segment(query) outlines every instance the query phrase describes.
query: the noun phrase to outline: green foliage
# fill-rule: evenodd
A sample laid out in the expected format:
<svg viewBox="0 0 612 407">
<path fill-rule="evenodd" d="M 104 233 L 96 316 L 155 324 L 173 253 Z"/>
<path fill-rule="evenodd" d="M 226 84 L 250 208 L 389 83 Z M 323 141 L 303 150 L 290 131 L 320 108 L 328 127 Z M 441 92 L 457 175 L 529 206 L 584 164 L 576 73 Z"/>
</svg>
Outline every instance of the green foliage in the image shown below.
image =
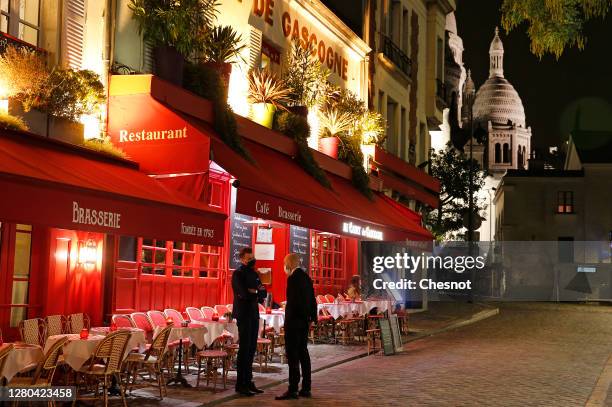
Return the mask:
<svg viewBox="0 0 612 407">
<path fill-rule="evenodd" d="M 484 187 L 484 176 L 477 162 L 466 157 L 452 147 L 450 142 L 443 151 L 437 152 L 431 149 L 430 168 L 430 175 L 438 179 L 441 185 L 439 208 L 425 213 L 424 221 L 437 239 L 449 239 L 463 228 L 463 219 L 469 208 L 469 175 L 471 166 L 473 181 L 474 210 L 478 213 L 483 209 L 483 203 L 477 201 L 478 191 Z"/>
<path fill-rule="evenodd" d="M 20 100 L 24 105 L 28 106 L 32 104 L 34 99 L 40 94 L 47 84 L 50 73 L 47 68 L 44 59 L 39 53 L 23 48 L 17 48 L 9 45 L 3 54 L 0 54 L 0 89 L 2 93 L 0 97 L 14 97 Z"/>
<path fill-rule="evenodd" d="M 132 10 L 134 19 L 138 22 L 140 31 L 144 35 L 144 39 L 154 46 L 171 46 L 176 48 L 178 52 L 185 56 L 191 55 L 197 48 L 199 44 L 212 28 L 215 18 L 216 20 L 218 0 L 130 0 L 128 7 Z"/>
<path fill-rule="evenodd" d="M 612 4 L 612 0 L 504 0 L 501 7 L 502 15 L 502 25 L 508 32 L 524 23 L 527 23 L 527 33 L 531 41 L 530 49 L 532 53 L 541 58 L 544 54 L 553 54 L 558 59 L 565 49 L 573 46 L 583 49 L 586 43 L 586 37 L 584 33 L 584 24 L 595 18 L 602 18 L 606 16 Z"/>
<path fill-rule="evenodd" d="M 110 137 L 106 136 L 107 137 L 88 139 L 83 141 L 83 146 L 90 149 L 110 155 L 115 157 L 124 158 L 126 157 L 126 153 L 122 150 L 115 146 L 111 141 Z"/>
<path fill-rule="evenodd" d="M 215 118 L 214 128 L 224 142 L 235 151 L 250 162 L 255 162 L 243 144 L 242 139 L 238 132 L 236 120 L 234 113 L 230 106 L 226 102 L 227 98 L 226 91 L 223 81 L 217 71 L 206 66 L 191 64 L 186 65 L 184 79 L 184 87 L 189 90 L 202 97 L 212 101 Z"/>
<path fill-rule="evenodd" d="M 370 185 L 370 180 L 368 175 L 363 166 L 364 158 L 361 148 L 360 140 L 354 137 L 348 136 L 341 136 L 339 146 L 338 158 L 342 161 L 346 163 L 351 167 L 352 175 L 351 180 L 353 185 L 366 197 L 371 200 L 373 199 L 373 194 Z"/>
<path fill-rule="evenodd" d="M 242 37 L 230 26 L 217 26 L 212 29 L 209 34 L 204 36 L 200 45 L 202 58 L 203 62 L 222 63 L 232 63 L 238 60 L 242 60 L 241 53 L 247 46 L 242 42 Z"/>
<path fill-rule="evenodd" d="M 362 116 L 358 129 L 363 143 L 376 145 L 382 148 L 386 139 L 386 130 L 387 126 L 386 121 L 380 112 L 368 111 Z"/>
<path fill-rule="evenodd" d="M 78 121 L 81 116 L 98 113 L 101 106 L 105 101 L 105 94 L 104 87 L 100 80 L 99 76 L 93 71 L 85 70 L 60 69 L 52 72 L 50 76 L 47 84 L 40 94 L 33 98 L 32 103 L 28 105 L 24 104 L 24 108 L 26 111 L 33 108 L 46 112 L 51 115 L 64 118 L 73 121 Z"/>
<path fill-rule="evenodd" d="M 249 94 L 248 98 L 250 103 L 266 103 L 274 105 L 276 108 L 285 109 L 285 107 L 289 101 L 288 97 L 290 92 L 283 80 L 279 79 L 274 73 L 266 69 L 255 69 L 250 71 L 248 76 L 249 84 Z"/>
<path fill-rule="evenodd" d="M 0 113 L 0 129 L 9 130 L 24 131 L 24 132 L 29 130 L 28 126 L 25 123 L 21 118 L 14 116 L 8 114 Z"/>
<path fill-rule="evenodd" d="M 300 40 L 296 38 L 293 42 L 291 49 L 288 53 L 286 67 L 283 76 L 286 86 L 290 89 L 289 98 L 292 105 L 299 106 L 305 106 L 310 108 L 321 102 L 326 94 L 327 86 L 327 81 L 330 74 L 329 70 L 323 66 L 318 57 L 313 57 L 316 51 L 313 44 L 309 43 L 307 47 L 303 47 Z"/>
<path fill-rule="evenodd" d="M 315 160 L 309 147 L 307 140 L 309 136 L 310 130 L 307 120 L 303 117 L 287 111 L 277 111 L 275 115 L 273 129 L 292 138 L 296 141 L 298 149 L 296 158 L 299 165 L 321 184 L 327 188 L 331 187 L 330 181 L 327 177 L 325 172 L 318 164 Z"/>
</svg>

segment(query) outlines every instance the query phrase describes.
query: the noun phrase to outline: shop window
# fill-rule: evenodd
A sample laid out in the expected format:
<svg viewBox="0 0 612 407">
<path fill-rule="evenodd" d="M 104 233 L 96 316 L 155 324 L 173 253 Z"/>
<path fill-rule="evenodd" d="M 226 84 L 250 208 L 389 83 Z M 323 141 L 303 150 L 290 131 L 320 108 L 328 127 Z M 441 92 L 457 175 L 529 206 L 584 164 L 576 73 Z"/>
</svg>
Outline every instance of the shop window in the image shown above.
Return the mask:
<svg viewBox="0 0 612 407">
<path fill-rule="evenodd" d="M 208 202 L 209 206 L 211 206 L 219 208 L 223 208 L 224 200 L 224 194 L 226 181 L 213 179 L 209 179 L 208 188 Z"/>
<path fill-rule="evenodd" d="M 172 275 L 176 277 L 193 277 L 193 270 L 195 255 L 194 245 L 180 242 L 173 242 L 172 253 Z"/>
<path fill-rule="evenodd" d="M 17 327 L 20 321 L 26 319 L 27 313 L 28 297 L 30 273 L 32 234 L 32 226 L 19 224 L 16 226 L 14 251 L 13 274 L 11 301 L 10 326 Z"/>
<path fill-rule="evenodd" d="M 122 236 L 119 239 L 119 251 L 118 256 L 119 260 L 123 261 L 136 262 L 137 260 L 137 245 L 138 243 L 136 237 Z"/>
<path fill-rule="evenodd" d="M 203 278 L 218 278 L 222 263 L 221 258 L 221 247 L 215 246 L 201 245 L 199 250 L 198 277 Z"/>
<path fill-rule="evenodd" d="M 38 45 L 40 26 L 40 0 L 15 0 L 12 2 L 9 0 L 0 0 L 0 30 L 16 37 L 30 44 Z"/>
<path fill-rule="evenodd" d="M 167 248 L 166 241 L 153 239 L 142 239 L 141 253 L 142 273 L 146 274 L 165 275 Z"/>
<path fill-rule="evenodd" d="M 313 231 L 311 235 L 311 275 L 314 284 L 323 285 L 343 285 L 346 278 L 345 265 L 345 254 L 344 239 L 340 236 L 317 232 Z"/>
<path fill-rule="evenodd" d="M 574 213 L 573 191 L 559 191 L 557 194 L 557 213 Z"/>
</svg>

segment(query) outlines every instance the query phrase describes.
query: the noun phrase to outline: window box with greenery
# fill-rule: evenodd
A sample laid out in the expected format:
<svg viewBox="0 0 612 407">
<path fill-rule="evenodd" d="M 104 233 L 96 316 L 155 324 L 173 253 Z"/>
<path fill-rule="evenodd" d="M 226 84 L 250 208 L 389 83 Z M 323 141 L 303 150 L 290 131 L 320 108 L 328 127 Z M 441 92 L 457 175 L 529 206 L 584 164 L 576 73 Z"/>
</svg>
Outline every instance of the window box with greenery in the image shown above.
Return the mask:
<svg viewBox="0 0 612 407">
<path fill-rule="evenodd" d="M 155 70 L 156 75 L 177 85 L 182 85 L 185 58 L 192 56 L 212 29 L 213 23 L 216 16 L 218 0 L 182 0 L 178 1 L 164 0 L 130 0 L 129 6 L 144 38 L 154 48 Z"/>
<path fill-rule="evenodd" d="M 249 100 L 252 104 L 253 120 L 261 125 L 271 129 L 273 124 L 274 114 L 277 109 L 287 110 L 285 107 L 288 102 L 288 97 L 290 90 L 286 87 L 285 83 L 268 70 L 261 70 L 257 69 L 249 72 Z"/>
<path fill-rule="evenodd" d="M 245 47 L 241 37 L 231 26 L 218 26 L 213 28 L 209 34 L 205 35 L 201 43 L 201 52 L 200 62 L 217 71 L 224 83 L 226 89 L 228 88 L 232 69 L 232 63 L 244 60 L 241 54 Z"/>
</svg>

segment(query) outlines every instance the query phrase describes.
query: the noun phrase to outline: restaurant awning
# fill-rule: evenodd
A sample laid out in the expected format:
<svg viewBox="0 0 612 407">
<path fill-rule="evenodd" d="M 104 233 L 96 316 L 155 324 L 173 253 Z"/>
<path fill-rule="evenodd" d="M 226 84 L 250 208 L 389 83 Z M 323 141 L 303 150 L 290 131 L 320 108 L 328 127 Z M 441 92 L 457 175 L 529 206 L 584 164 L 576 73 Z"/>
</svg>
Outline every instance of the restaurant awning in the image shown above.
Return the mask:
<svg viewBox="0 0 612 407">
<path fill-rule="evenodd" d="M 252 164 L 227 147 L 222 141 L 215 137 L 211 141 L 211 159 L 238 180 L 236 211 L 244 214 L 366 240 L 400 241 L 405 240 L 432 240 L 432 235 L 404 213 L 400 211 L 379 194 L 375 193 L 371 201 L 352 186 L 349 180 L 327 173 L 332 185 L 331 189 L 325 188 L 309 175 L 289 156 L 250 140 L 243 139 L 245 146 L 257 163 Z"/>
<path fill-rule="evenodd" d="M 24 133 L 2 130 L 0 134 L 0 190 L 2 194 L 0 201 L 0 221 L 29 223 L 61 228 L 216 245 L 222 245 L 226 215 L 212 209 L 207 205 L 166 187 L 154 179 L 140 172 L 137 165 L 130 161 L 108 157 L 90 150 Z"/>
</svg>

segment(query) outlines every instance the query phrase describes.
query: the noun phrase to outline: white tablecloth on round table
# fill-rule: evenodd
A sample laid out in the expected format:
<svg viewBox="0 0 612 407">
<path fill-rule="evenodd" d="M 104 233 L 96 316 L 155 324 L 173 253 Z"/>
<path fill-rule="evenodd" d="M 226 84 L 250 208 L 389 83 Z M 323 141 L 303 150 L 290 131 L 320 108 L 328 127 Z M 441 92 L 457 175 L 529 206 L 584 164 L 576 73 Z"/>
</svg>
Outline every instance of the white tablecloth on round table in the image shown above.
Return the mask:
<svg viewBox="0 0 612 407">
<path fill-rule="evenodd" d="M 79 334 L 64 334 L 60 335 L 55 335 L 48 337 L 45 346 L 45 354 L 56 341 L 67 336 L 68 340 L 64 345 L 62 351 L 65 363 L 75 370 L 79 370 L 93 354 L 98 344 L 104 339 L 104 335 L 96 335 L 90 334 L 87 339 L 81 339 Z"/>
<path fill-rule="evenodd" d="M 29 366 L 40 362 L 43 358 L 43 351 L 39 346 L 33 345 L 15 344 L 15 346 L 6 359 L 4 368 L 0 373 L 0 382 L 4 377 L 8 382 L 19 372 Z M 2 345 L 2 349 L 10 344 L 7 343 Z"/>
<path fill-rule="evenodd" d="M 190 339 L 197 349 L 203 349 L 206 345 L 206 335 L 208 330 L 203 326 L 196 324 L 191 323 L 189 327 L 182 327 L 178 326 L 176 327 L 172 327 L 168 341 L 170 343 L 177 341 L 181 339 Z M 156 327 L 154 333 L 154 338 L 163 328 L 161 327 Z"/>
<path fill-rule="evenodd" d="M 191 323 L 200 325 L 206 328 L 207 331 L 204 337 L 206 346 L 208 347 L 211 346 L 215 339 L 216 339 L 222 335 L 226 332 L 232 335 L 235 342 L 238 341 L 238 331 L 237 326 L 235 322 L 228 322 L 222 319 L 218 321 L 206 320 L 192 320 Z"/>
<path fill-rule="evenodd" d="M 145 334 L 144 330 L 139 328 L 125 327 L 121 327 L 116 330 L 125 330 L 130 332 L 131 336 L 126 347 L 126 356 L 133 348 L 138 348 L 140 353 L 144 351 L 147 343 Z M 110 331 L 110 327 L 94 327 L 90 329 L 90 334 L 95 335 L 99 335 L 106 336 Z"/>
<path fill-rule="evenodd" d="M 266 314 L 260 313 L 260 329 L 259 327 L 260 333 L 263 328 L 265 322 L 265 327 L 273 327 L 276 332 L 279 333 L 281 329 L 284 325 L 284 313 L 276 313 Z"/>
<path fill-rule="evenodd" d="M 330 303 L 318 304 L 318 311 L 325 309 L 334 319 L 338 319 L 340 317 L 346 317 L 355 314 L 362 316 L 367 315 L 373 308 L 377 307 L 379 313 L 392 310 L 392 301 L 386 300 L 368 300 L 360 302 Z"/>
</svg>

